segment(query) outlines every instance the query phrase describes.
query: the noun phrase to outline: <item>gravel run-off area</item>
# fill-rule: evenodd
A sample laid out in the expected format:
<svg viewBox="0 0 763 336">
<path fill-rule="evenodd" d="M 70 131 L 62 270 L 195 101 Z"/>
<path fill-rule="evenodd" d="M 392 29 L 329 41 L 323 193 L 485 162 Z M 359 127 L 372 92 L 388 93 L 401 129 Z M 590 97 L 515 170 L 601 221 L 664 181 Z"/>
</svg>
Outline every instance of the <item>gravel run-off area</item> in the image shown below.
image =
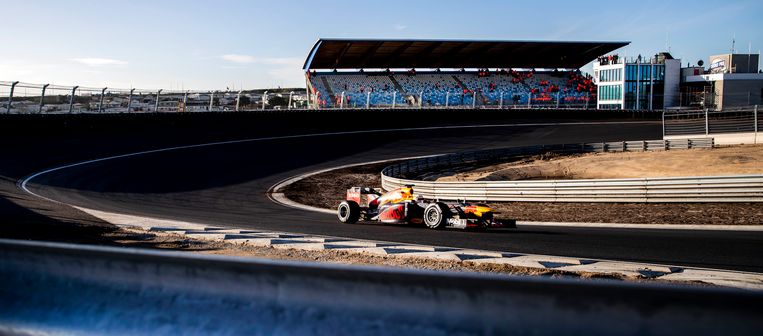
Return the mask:
<svg viewBox="0 0 763 336">
<path fill-rule="evenodd" d="M 457 169 L 459 176 L 471 175 L 473 180 L 496 174 L 502 174 L 517 167 L 526 167 L 527 171 L 538 172 L 546 171 L 552 174 L 535 178 L 559 177 L 560 172 L 566 178 L 605 178 L 628 177 L 647 171 L 653 172 L 652 176 L 746 174 L 757 172 L 763 174 L 763 146 L 741 146 L 724 148 L 663 152 L 631 153 L 601 153 L 566 156 L 546 155 L 522 158 L 514 162 L 485 167 L 472 167 L 473 172 Z M 521 221 L 660 224 L 763 225 L 763 203 L 560 203 L 538 202 L 506 202 L 489 204 L 500 212 L 499 217 Z M 339 169 L 311 176 L 283 188 L 284 195 L 296 202 L 321 208 L 333 209 L 345 198 L 347 188 L 358 186 L 381 187 L 380 170 L 394 162 Z M 539 167 L 572 167 L 569 169 L 535 169 Z M 515 177 L 523 174 L 512 173 Z"/>
</svg>

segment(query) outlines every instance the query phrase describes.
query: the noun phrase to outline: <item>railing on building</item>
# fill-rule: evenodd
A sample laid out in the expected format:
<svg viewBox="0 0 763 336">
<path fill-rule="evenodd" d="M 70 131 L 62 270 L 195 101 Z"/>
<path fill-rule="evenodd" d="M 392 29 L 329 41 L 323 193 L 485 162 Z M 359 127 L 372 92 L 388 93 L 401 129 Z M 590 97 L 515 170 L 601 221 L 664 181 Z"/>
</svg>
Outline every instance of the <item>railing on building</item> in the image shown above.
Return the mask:
<svg viewBox="0 0 763 336">
<path fill-rule="evenodd" d="M 596 109 L 596 94 L 582 93 L 571 94 L 559 92 L 543 93 L 517 93 L 509 91 L 472 92 L 450 91 L 434 93 L 424 92 L 403 92 L 394 90 L 367 92 L 336 92 L 333 97 L 325 97 L 320 99 L 314 94 L 310 95 L 313 107 L 319 109 L 385 108 L 404 109 L 436 108 L 451 109 L 526 109 L 530 108 L 537 109 L 549 108 L 558 109 Z"/>
</svg>

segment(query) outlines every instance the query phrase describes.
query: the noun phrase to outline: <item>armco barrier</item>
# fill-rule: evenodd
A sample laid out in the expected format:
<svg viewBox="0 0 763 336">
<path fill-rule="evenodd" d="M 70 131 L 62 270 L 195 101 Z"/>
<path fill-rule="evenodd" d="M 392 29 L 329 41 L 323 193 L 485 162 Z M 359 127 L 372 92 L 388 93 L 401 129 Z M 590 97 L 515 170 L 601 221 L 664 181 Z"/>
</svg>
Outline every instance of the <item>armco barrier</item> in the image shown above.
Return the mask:
<svg viewBox="0 0 763 336">
<path fill-rule="evenodd" d="M 406 161 L 386 168 L 382 171 L 382 185 L 387 191 L 404 185 L 415 185 L 416 193 L 426 198 L 445 200 L 498 201 L 559 202 L 763 202 L 763 175 L 710 176 L 690 177 L 644 178 L 581 180 L 482 181 L 458 182 L 433 182 L 417 180 L 406 177 L 455 165 L 474 164 L 487 164 L 530 154 L 557 153 L 658 150 L 700 148 L 712 148 L 713 138 L 612 142 L 537 146 L 495 149 L 451 154 Z"/>
<path fill-rule="evenodd" d="M 146 250 L 0 240 L 0 333 L 37 334 L 242 334 L 413 335 L 475 334 L 490 335 L 521 334 L 650 335 L 673 334 L 710 335 L 757 335 L 760 331 L 759 317 L 763 315 L 763 293 L 719 288 L 674 286 L 601 280 L 578 280 L 405 270 L 389 268 L 273 261 Z"/>
</svg>

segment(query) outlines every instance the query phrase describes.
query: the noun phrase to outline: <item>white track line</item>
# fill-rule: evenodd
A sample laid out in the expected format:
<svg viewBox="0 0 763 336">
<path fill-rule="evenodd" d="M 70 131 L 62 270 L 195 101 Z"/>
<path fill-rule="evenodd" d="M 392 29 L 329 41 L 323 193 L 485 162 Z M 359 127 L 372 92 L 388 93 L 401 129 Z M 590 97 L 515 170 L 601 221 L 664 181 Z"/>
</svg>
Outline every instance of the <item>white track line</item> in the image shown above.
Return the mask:
<svg viewBox="0 0 763 336">
<path fill-rule="evenodd" d="M 31 175 L 19 181 L 16 185 L 23 191 L 34 196 L 50 201 L 71 206 L 117 225 L 128 226 L 138 226 L 149 229 L 158 225 L 170 225 L 182 230 L 196 230 L 207 226 L 201 224 L 114 213 L 103 212 L 95 209 L 87 209 L 51 199 L 32 192 L 28 186 L 29 182 L 42 175 L 52 172 L 78 166 L 115 159 L 182 149 L 258 141 L 336 135 L 381 132 L 441 129 L 491 127 L 507 127 L 600 124 L 621 124 L 630 122 L 599 122 L 595 123 L 562 123 L 518 124 L 471 126 L 454 126 L 398 129 L 321 133 L 275 137 L 271 137 L 215 142 L 184 146 L 179 146 L 112 156 L 65 165 L 45 170 Z M 690 268 L 695 274 L 682 278 L 674 273 L 669 274 L 677 280 L 690 281 L 704 281 L 712 283 L 719 274 L 724 276 L 720 285 L 745 288 L 760 289 L 762 285 L 761 274 L 754 273 L 696 268 Z M 648 269 L 652 267 L 663 267 L 659 265 L 653 265 L 614 261 L 598 260 L 611 269 L 604 273 L 629 272 L 631 268 Z M 268 193 L 271 200 L 276 201 L 273 196 L 280 194 L 276 191 L 304 177 L 339 168 L 335 167 L 298 176 L 299 178 L 290 178 L 282 181 L 272 187 Z M 520 262 L 538 262 L 532 258 L 544 261 L 563 260 L 572 259 L 567 257 L 523 255 Z M 322 212 L 335 212 L 331 210 L 314 208 L 290 201 L 280 204 L 306 210 Z M 570 271 L 600 271 L 594 267 L 590 269 L 575 269 Z M 420 256 L 437 258 L 442 252 L 431 252 L 432 256 Z M 341 166 L 348 167 L 355 165 L 363 165 L 369 163 L 361 163 Z M 375 161 L 377 163 L 399 160 L 399 159 Z M 493 251 L 483 251 L 487 253 L 497 253 Z M 507 258 L 494 258 L 498 261 Z M 635 123 L 647 123 L 645 122 L 631 122 Z M 296 249 L 301 245 L 297 244 Z"/>
<path fill-rule="evenodd" d="M 722 231 L 745 231 L 758 232 L 763 231 L 763 225 L 716 225 L 710 224 L 706 225 L 684 224 L 638 224 L 616 223 L 589 223 L 567 222 L 547 222 L 525 221 L 518 221 L 517 225 L 538 226 L 576 227 L 587 228 L 610 228 L 633 229 L 680 230 L 699 230 Z"/>
<path fill-rule="evenodd" d="M 297 135 L 266 137 L 214 142 L 164 148 L 117 155 L 60 166 L 35 173 L 23 179 L 17 183 L 18 187 L 29 194 L 52 202 L 65 204 L 65 203 L 42 196 L 31 191 L 28 187 L 28 183 L 32 180 L 42 175 L 56 171 L 79 166 L 100 162 L 116 159 L 176 150 L 231 144 L 262 141 L 327 136 L 389 132 L 406 131 L 414 131 L 448 129 L 496 128 L 511 127 L 542 126 L 564 126 L 587 125 L 647 124 L 652 122 L 647 121 L 627 122 L 580 122 L 558 123 L 495 124 L 483 125 L 461 125 L 429 127 L 411 128 L 381 129 L 354 131 L 347 131 L 320 133 L 313 133 Z"/>
</svg>

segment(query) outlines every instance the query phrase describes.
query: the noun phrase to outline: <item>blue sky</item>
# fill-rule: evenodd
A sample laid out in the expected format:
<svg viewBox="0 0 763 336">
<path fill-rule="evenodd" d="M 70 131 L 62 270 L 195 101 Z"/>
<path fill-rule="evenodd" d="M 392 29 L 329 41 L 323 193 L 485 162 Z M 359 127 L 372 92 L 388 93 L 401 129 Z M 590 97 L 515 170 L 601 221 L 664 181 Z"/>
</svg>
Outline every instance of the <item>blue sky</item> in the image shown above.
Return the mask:
<svg viewBox="0 0 763 336">
<path fill-rule="evenodd" d="M 3 0 L 3 33 L 0 43 L 0 80 L 19 80 L 24 82 L 69 85 L 179 89 L 257 88 L 304 85 L 301 67 L 308 51 L 319 37 L 372 38 L 413 38 L 632 41 L 631 45 L 620 51 L 621 55 L 651 55 L 666 48 L 666 37 L 673 55 L 685 63 L 730 51 L 732 36 L 736 36 L 736 51 L 747 52 L 750 42 L 754 53 L 763 48 L 763 1 L 605 1 L 447 1 L 386 0 L 382 1 L 151 1 L 84 1 L 21 1 Z"/>
</svg>

